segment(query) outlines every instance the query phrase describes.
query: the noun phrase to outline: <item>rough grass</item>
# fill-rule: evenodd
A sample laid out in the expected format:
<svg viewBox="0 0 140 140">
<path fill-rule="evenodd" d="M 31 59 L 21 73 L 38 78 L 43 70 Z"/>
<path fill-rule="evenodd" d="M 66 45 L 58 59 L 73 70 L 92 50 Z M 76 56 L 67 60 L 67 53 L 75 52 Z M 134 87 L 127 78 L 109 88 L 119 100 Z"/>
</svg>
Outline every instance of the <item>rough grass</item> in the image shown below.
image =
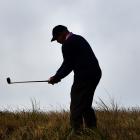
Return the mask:
<svg viewBox="0 0 140 140">
<path fill-rule="evenodd" d="M 4 111 L 0 112 L 0 140 L 66 140 L 67 136 L 69 133 L 71 129 L 69 123 L 69 112 L 64 110 L 60 112 L 42 112 L 34 108 L 32 111 L 25 112 L 25 111 L 14 112 Z M 119 109 L 117 105 L 113 103 L 111 107 L 106 106 L 102 100 L 101 101 L 101 105 L 100 103 L 99 108 L 96 109 L 96 113 L 98 121 L 98 130 L 93 131 L 87 130 L 81 134 L 81 136 L 76 138 L 76 140 L 131 140 L 140 140 L 140 112 L 139 108 L 125 109 Z"/>
</svg>

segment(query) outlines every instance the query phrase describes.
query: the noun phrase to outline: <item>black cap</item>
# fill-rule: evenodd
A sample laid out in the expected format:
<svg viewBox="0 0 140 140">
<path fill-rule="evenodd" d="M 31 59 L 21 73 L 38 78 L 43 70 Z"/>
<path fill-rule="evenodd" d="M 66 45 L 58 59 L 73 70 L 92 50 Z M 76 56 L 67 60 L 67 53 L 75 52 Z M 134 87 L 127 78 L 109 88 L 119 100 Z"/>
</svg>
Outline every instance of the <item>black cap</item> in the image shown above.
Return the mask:
<svg viewBox="0 0 140 140">
<path fill-rule="evenodd" d="M 52 32 L 53 38 L 52 36 L 51 42 L 55 40 L 56 40 L 56 38 L 61 32 L 69 30 L 67 29 L 68 28 L 62 25 L 58 25 L 53 28 Z"/>
</svg>

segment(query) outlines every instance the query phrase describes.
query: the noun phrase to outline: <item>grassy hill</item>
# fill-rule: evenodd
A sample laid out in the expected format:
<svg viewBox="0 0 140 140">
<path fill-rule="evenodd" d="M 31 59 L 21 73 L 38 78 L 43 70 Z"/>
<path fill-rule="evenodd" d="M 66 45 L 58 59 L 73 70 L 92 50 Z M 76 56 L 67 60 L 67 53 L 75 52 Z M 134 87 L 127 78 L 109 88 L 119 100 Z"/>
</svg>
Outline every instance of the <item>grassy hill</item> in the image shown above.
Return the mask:
<svg viewBox="0 0 140 140">
<path fill-rule="evenodd" d="M 24 111 L 14 112 L 4 111 L 0 112 L 0 140 L 65 140 L 71 129 L 69 123 L 69 112 L 64 110 L 60 112 L 55 111 L 51 112 L 42 112 L 38 110 L 32 109 L 34 110 L 26 112 Z M 98 131 L 94 131 L 94 132 L 89 130 L 82 134 L 81 137 L 77 137 L 76 140 L 100 140 L 101 138 L 101 134 L 103 135 L 104 139 L 105 140 L 140 140 L 140 110 L 135 108 L 129 109 L 118 109 L 117 105 L 112 108 L 111 109 L 104 104 L 103 104 L 102 108 L 96 110 L 96 113 L 98 121 Z"/>
</svg>

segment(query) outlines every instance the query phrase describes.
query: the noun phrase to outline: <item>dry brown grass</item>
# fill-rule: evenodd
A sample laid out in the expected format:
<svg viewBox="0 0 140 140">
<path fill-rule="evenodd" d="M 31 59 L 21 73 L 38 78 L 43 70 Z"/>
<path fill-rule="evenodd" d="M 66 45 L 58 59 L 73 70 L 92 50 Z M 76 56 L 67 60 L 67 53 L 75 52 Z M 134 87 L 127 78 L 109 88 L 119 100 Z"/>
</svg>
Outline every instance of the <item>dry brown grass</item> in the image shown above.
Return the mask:
<svg viewBox="0 0 140 140">
<path fill-rule="evenodd" d="M 69 112 L 64 110 L 60 112 L 42 112 L 34 108 L 34 110 L 26 112 L 24 111 L 16 112 L 12 112 L 6 111 L 0 112 L 0 140 L 65 140 L 71 129 L 69 123 Z M 100 107 L 96 110 L 96 113 L 98 121 L 98 130 L 92 131 L 85 131 L 88 132 L 81 135 L 83 136 L 77 138 L 76 140 L 110 140 L 140 140 L 140 112 L 139 108 L 125 109 L 118 109 L 118 106 L 115 104 L 111 104 L 113 105 L 111 108 L 107 106 L 101 101 Z"/>
</svg>

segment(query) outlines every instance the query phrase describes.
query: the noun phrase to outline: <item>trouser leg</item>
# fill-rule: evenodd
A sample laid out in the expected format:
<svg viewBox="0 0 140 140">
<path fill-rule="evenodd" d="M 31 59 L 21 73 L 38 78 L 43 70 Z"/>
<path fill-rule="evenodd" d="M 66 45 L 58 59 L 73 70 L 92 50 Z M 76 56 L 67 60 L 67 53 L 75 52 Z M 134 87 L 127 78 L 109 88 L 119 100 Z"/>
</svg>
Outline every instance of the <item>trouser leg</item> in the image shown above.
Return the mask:
<svg viewBox="0 0 140 140">
<path fill-rule="evenodd" d="M 93 128 L 97 127 L 97 119 L 95 114 L 95 110 L 92 108 L 92 104 L 94 93 L 98 84 L 100 80 L 100 79 L 101 78 L 97 79 L 94 81 L 92 82 L 94 83 L 89 84 L 89 90 L 90 88 L 86 101 L 85 109 L 86 108 L 84 111 L 83 116 L 84 119 L 85 127 L 89 128 Z"/>
<path fill-rule="evenodd" d="M 74 83 L 71 90 L 71 97 L 70 112 L 70 121 L 71 127 L 75 130 L 81 129 L 83 126 L 83 122 L 82 109 L 83 105 L 82 107 L 82 96 L 81 92 L 82 88 L 80 84 L 78 83 Z"/>
<path fill-rule="evenodd" d="M 94 109 L 91 107 L 86 110 L 85 111 L 83 114 L 84 121 L 86 129 L 87 128 L 93 128 L 97 127 L 97 121 Z"/>
<path fill-rule="evenodd" d="M 90 128 L 95 127 L 96 127 L 96 119 L 95 112 L 92 107 L 92 103 L 95 90 L 98 84 L 99 80 L 91 82 L 84 82 L 74 83 L 71 90 L 71 97 L 70 114 L 70 121 L 72 128 L 77 129 L 79 129 L 83 127 L 83 120 L 84 118 L 85 126 Z"/>
<path fill-rule="evenodd" d="M 74 83 L 72 87 L 71 93 L 71 97 L 70 114 L 70 120 L 72 128 L 77 129 L 79 129 L 83 127 L 83 118 L 85 122 L 85 124 L 89 126 L 90 125 L 95 126 L 96 124 L 96 119 L 94 111 L 92 108 L 92 103 L 94 92 L 92 92 L 91 88 L 91 84 L 90 84 L 87 82 L 82 82 L 78 83 Z"/>
</svg>

